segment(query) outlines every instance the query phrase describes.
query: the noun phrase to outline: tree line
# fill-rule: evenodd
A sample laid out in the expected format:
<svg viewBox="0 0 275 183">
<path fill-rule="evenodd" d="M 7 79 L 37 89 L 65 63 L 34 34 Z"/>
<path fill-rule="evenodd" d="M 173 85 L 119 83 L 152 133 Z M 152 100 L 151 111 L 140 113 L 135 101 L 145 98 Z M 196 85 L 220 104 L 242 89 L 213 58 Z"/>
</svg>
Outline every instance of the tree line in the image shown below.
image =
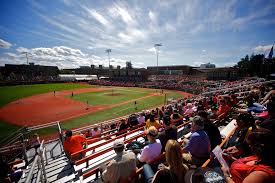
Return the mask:
<svg viewBox="0 0 275 183">
<path fill-rule="evenodd" d="M 251 76 L 266 77 L 266 78 L 270 77 L 270 74 L 275 74 L 275 57 L 271 59 L 269 59 L 265 58 L 263 54 L 255 54 L 257 55 L 252 54 L 251 56 L 247 55 L 243 58 L 233 67 L 236 68 L 237 68 L 240 76 Z"/>
</svg>

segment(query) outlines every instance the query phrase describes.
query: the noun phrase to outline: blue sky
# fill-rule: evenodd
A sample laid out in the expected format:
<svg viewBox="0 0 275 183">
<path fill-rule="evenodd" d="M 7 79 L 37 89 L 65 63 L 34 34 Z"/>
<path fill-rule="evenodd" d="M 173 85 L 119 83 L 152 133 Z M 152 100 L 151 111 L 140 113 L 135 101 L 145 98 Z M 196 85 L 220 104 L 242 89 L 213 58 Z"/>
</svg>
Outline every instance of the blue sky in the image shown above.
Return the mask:
<svg viewBox="0 0 275 183">
<path fill-rule="evenodd" d="M 159 53 L 159 65 L 188 65 L 197 66 L 202 63 L 212 62 L 219 66 L 231 66 L 247 54 L 258 53 L 267 54 L 275 40 L 275 0 L 221 0 L 217 1 L 211 0 L 136 0 L 126 1 L 88 0 L 84 1 L 80 0 L 42 0 L 38 1 L 28 0 L 0 0 L 0 66 L 8 63 L 19 64 L 26 63 L 26 59 L 22 53 L 27 51 L 31 62 L 43 65 L 56 65 L 60 68 L 68 68 L 102 64 L 108 66 L 108 58 L 105 50 L 111 48 L 111 55 L 112 65 L 118 65 L 125 66 L 125 61 L 131 61 L 135 67 L 156 66 L 156 54 L 153 44 L 162 42 Z"/>
</svg>

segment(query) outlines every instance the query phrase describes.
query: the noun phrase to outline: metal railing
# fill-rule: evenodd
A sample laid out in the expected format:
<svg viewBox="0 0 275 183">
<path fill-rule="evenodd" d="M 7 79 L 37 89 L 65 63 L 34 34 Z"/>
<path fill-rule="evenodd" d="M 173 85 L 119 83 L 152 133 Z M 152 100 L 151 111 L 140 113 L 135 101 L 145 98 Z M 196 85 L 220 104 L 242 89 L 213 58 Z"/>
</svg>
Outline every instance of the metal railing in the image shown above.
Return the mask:
<svg viewBox="0 0 275 183">
<path fill-rule="evenodd" d="M 49 164 L 48 163 L 48 159 L 47 158 L 45 145 L 43 140 L 38 150 L 38 154 L 35 157 L 27 177 L 25 181 L 27 183 L 31 183 L 34 173 L 35 167 L 38 166 L 38 170 L 36 180 L 36 182 L 47 182 L 47 179 L 45 165 Z"/>
</svg>

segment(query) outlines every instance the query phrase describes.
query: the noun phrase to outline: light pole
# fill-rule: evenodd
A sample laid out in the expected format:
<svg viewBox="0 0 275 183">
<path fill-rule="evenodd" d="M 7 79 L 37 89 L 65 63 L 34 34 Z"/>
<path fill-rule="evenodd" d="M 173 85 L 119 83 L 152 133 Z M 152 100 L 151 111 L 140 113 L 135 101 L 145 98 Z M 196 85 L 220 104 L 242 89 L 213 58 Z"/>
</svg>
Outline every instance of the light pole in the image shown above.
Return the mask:
<svg viewBox="0 0 275 183">
<path fill-rule="evenodd" d="M 108 54 L 109 64 L 109 70 L 110 68 L 110 55 L 111 49 L 107 49 L 104 51 Z"/>
<path fill-rule="evenodd" d="M 27 63 L 28 66 L 28 52 L 21 52 L 21 53 L 26 55 Z"/>
<path fill-rule="evenodd" d="M 156 51 L 157 61 L 157 74 L 158 72 L 158 59 L 159 47 L 163 45 L 160 43 L 158 43 L 154 45 Z"/>
</svg>

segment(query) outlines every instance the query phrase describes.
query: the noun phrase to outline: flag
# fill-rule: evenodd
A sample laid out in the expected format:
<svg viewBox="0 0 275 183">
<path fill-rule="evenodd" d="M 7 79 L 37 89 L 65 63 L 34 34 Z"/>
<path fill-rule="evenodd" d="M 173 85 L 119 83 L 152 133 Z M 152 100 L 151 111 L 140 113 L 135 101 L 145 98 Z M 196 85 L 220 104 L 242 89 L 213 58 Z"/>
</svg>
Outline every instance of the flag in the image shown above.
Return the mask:
<svg viewBox="0 0 275 183">
<path fill-rule="evenodd" d="M 272 59 L 273 53 L 273 45 L 269 53 L 268 58 L 268 59 Z"/>
</svg>

